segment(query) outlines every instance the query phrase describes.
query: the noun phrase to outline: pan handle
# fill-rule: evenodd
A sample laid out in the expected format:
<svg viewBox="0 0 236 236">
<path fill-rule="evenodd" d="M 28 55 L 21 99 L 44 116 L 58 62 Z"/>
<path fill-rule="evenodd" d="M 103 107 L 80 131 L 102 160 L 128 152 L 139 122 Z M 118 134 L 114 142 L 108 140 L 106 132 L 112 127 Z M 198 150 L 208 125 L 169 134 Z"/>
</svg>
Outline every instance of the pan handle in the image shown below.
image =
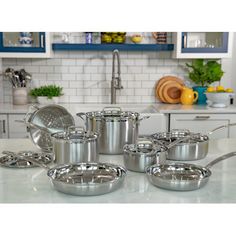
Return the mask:
<svg viewBox="0 0 236 236">
<path fill-rule="evenodd" d="M 83 116 L 87 117 L 85 116 L 87 115 L 83 112 L 78 112 L 80 113 L 76 113 L 76 117 L 77 116 L 83 120 L 85 121 L 85 118 Z"/>
<path fill-rule="evenodd" d="M 210 168 L 217 163 L 223 160 L 227 159 L 231 157 L 236 156 L 236 151 L 233 152 L 229 153 L 228 153 L 219 157 L 216 159 L 212 161 L 205 166 L 205 168 Z"/>
<path fill-rule="evenodd" d="M 215 128 L 207 133 L 207 135 L 210 135 L 214 132 L 220 129 L 226 128 L 231 126 L 235 126 L 236 124 L 236 123 L 231 123 L 229 124 L 223 125 Z"/>
</svg>

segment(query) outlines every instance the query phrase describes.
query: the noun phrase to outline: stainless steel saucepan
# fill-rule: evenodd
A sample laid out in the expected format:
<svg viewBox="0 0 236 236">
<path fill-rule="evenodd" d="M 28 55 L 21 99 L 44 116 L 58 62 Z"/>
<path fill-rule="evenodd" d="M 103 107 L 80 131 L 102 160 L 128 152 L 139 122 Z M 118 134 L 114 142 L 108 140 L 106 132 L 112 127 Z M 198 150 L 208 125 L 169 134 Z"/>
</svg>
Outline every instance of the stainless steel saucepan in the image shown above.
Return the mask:
<svg viewBox="0 0 236 236">
<path fill-rule="evenodd" d="M 190 161 L 199 160 L 204 158 L 207 156 L 209 147 L 209 136 L 214 132 L 221 129 L 236 125 L 236 123 L 232 123 L 232 124 L 223 125 L 216 128 L 210 131 L 206 134 L 196 133 L 190 132 L 189 130 L 185 129 L 174 129 L 169 132 L 164 132 L 156 133 L 152 135 L 151 136 L 155 143 L 155 140 L 160 143 L 161 142 L 165 145 L 167 145 L 177 139 L 188 136 L 190 138 L 186 140 L 179 143 L 173 147 L 168 150 L 168 154 L 167 158 L 168 160 L 183 161 Z"/>
<path fill-rule="evenodd" d="M 72 195 L 83 196 L 89 196 L 100 195 L 108 193 L 116 190 L 121 187 L 124 181 L 126 175 L 126 171 L 123 167 L 112 164 L 104 163 L 79 163 L 58 165 L 50 169 L 48 166 L 30 158 L 31 157 L 22 157 L 23 159 L 34 163 L 46 169 L 52 184 L 57 191 Z"/>
<path fill-rule="evenodd" d="M 198 189 L 204 186 L 208 181 L 211 175 L 210 168 L 215 164 L 221 161 L 236 155 L 236 151 L 224 155 L 214 160 L 208 164 L 204 167 L 197 165 L 185 163 L 161 164 L 151 166 L 147 168 L 146 173 L 148 180 L 154 185 L 160 188 L 171 190 L 180 191 L 189 191 Z"/>
<path fill-rule="evenodd" d="M 180 139 L 177 139 L 166 146 L 162 145 L 155 144 L 151 141 L 147 139 L 139 141 L 135 144 L 128 144 L 124 146 L 124 150 L 123 157 L 125 167 L 129 170 L 139 172 L 145 172 L 147 167 L 156 164 L 161 164 L 165 163 L 168 154 L 167 152 L 170 148 L 187 139 L 188 139 L 188 137 L 184 137 Z"/>
<path fill-rule="evenodd" d="M 136 112 L 126 111 L 122 111 L 120 107 L 106 107 L 101 111 L 90 112 L 84 113 L 75 114 L 85 121 L 86 129 L 92 131 L 100 133 L 99 142 L 99 152 L 103 154 L 122 154 L 124 145 L 127 144 L 135 143 L 138 137 L 139 125 L 141 120 L 149 118 L 149 116 L 147 116 L 140 118 L 140 114 Z"/>
</svg>

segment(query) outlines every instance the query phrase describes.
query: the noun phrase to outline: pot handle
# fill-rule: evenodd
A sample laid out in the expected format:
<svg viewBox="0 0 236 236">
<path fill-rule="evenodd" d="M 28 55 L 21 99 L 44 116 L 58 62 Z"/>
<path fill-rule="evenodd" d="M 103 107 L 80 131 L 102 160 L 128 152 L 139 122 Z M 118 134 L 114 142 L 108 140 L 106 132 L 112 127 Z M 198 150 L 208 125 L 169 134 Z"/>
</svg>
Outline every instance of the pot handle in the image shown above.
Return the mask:
<svg viewBox="0 0 236 236">
<path fill-rule="evenodd" d="M 34 112 L 40 109 L 39 108 L 36 104 L 31 104 L 28 109 L 28 110 L 23 119 L 24 121 L 28 122 L 29 120 L 29 118 L 32 114 Z"/>
<path fill-rule="evenodd" d="M 229 153 L 228 153 L 219 157 L 216 159 L 212 161 L 205 166 L 205 168 L 210 168 L 217 163 L 223 160 L 227 159 L 231 157 L 236 156 L 236 151 L 233 152 Z"/>
<path fill-rule="evenodd" d="M 87 115 L 83 112 L 78 112 L 80 113 L 76 113 L 76 117 L 77 116 L 83 120 L 85 121 L 85 118 L 83 116 L 87 117 L 85 116 Z"/>
<path fill-rule="evenodd" d="M 70 131 L 80 132 L 84 133 L 85 131 L 84 127 L 80 126 L 69 126 L 67 130 L 68 133 L 72 132 Z"/>
<path fill-rule="evenodd" d="M 121 112 L 122 111 L 121 107 L 116 107 L 108 106 L 110 107 L 105 107 L 104 106 L 103 111 L 108 110 L 119 110 Z"/>
<path fill-rule="evenodd" d="M 224 125 L 223 125 L 215 128 L 207 133 L 207 135 L 210 135 L 214 132 L 220 129 L 226 128 L 232 126 L 236 126 L 236 123 L 232 123 Z"/>
</svg>

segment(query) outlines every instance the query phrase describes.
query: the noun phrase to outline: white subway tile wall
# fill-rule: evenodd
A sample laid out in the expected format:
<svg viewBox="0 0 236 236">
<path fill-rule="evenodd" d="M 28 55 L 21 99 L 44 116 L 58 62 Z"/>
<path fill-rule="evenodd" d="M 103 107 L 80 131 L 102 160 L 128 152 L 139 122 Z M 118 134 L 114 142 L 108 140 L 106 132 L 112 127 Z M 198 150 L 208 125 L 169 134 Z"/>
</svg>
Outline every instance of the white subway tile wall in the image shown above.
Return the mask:
<svg viewBox="0 0 236 236">
<path fill-rule="evenodd" d="M 95 52 L 82 51 L 55 51 L 52 57 L 48 59 L 22 59 L 8 58 L 2 59 L 2 71 L 11 66 L 15 70 L 24 68 L 28 72 L 32 73 L 32 80 L 31 87 L 49 84 L 55 84 L 63 87 L 65 95 L 60 98 L 60 103 L 110 103 L 110 88 L 112 72 L 112 52 L 94 51 Z M 175 75 L 187 81 L 187 72 L 184 68 L 185 60 L 171 59 L 171 52 L 150 52 L 142 51 L 138 52 L 124 51 L 120 51 L 121 65 L 121 78 L 124 89 L 117 91 L 117 103 L 155 103 L 159 102 L 155 97 L 155 87 L 156 83 L 162 76 L 169 75 Z M 12 103 L 12 89 L 9 81 L 2 81 L 0 94 L 2 94 L 1 99 L 6 103 Z M 72 33 L 70 41 L 82 43 L 82 37 Z"/>
</svg>

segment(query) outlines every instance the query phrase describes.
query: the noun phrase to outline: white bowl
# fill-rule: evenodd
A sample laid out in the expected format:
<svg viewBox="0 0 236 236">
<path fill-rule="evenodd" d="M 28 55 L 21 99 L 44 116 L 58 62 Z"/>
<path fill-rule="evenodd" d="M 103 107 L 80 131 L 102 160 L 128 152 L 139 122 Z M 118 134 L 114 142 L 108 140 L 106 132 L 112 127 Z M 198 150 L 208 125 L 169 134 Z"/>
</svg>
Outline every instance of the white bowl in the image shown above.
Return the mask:
<svg viewBox="0 0 236 236">
<path fill-rule="evenodd" d="M 204 93 L 206 94 L 207 100 L 207 104 L 212 107 L 220 108 L 222 107 L 226 107 L 230 105 L 230 98 L 234 97 L 234 93 L 220 92 L 219 93 L 215 92 L 208 92 Z"/>
<path fill-rule="evenodd" d="M 53 97 L 50 99 L 47 97 L 42 96 L 38 96 L 37 99 L 38 103 L 41 104 L 46 104 L 44 105 L 49 104 L 57 104 L 59 100 L 59 98 L 57 97 Z"/>
</svg>

